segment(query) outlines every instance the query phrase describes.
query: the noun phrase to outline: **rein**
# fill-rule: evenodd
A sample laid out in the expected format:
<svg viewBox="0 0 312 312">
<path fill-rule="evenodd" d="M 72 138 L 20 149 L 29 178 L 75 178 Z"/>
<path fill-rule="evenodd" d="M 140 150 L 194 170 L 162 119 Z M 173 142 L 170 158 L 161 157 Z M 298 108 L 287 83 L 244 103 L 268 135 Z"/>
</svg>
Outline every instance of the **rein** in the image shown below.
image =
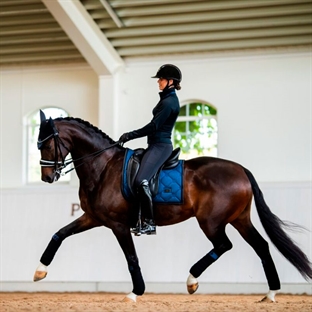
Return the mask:
<svg viewBox="0 0 312 312">
<path fill-rule="evenodd" d="M 71 158 L 68 160 L 63 162 L 62 166 L 58 168 L 61 170 L 56 170 L 57 172 L 58 173 L 63 176 L 76 168 L 84 164 L 83 163 L 83 162 L 78 165 L 74 168 L 72 168 L 63 173 L 60 171 L 70 164 L 80 160 L 82 160 L 89 157 L 95 157 L 99 155 L 105 151 L 119 144 L 119 141 L 118 141 L 113 144 L 107 147 L 93 153 L 86 155 L 74 160 L 75 159 Z M 64 147 L 67 149 L 65 146 Z"/>
<path fill-rule="evenodd" d="M 59 134 L 55 127 L 53 127 L 53 131 L 55 132 L 44 139 L 40 141 L 38 141 L 38 146 L 42 146 L 42 142 L 43 143 L 52 137 L 54 138 L 55 148 L 55 160 L 53 161 L 41 159 L 39 164 L 43 167 L 55 167 L 55 171 L 60 175 L 63 176 L 78 167 L 82 165 L 83 165 L 84 161 L 75 167 L 72 168 L 63 173 L 62 174 L 62 170 L 71 164 L 89 157 L 95 157 L 99 155 L 105 151 L 121 143 L 118 141 L 111 145 L 107 147 L 90 154 L 81 157 L 77 159 L 70 158 L 70 159 L 65 161 L 65 159 L 63 156 L 62 151 L 60 145 L 61 145 L 69 152 L 70 152 L 68 148 L 67 148 L 59 136 Z M 62 160 L 58 162 L 58 149 L 60 153 L 60 155 Z"/>
</svg>

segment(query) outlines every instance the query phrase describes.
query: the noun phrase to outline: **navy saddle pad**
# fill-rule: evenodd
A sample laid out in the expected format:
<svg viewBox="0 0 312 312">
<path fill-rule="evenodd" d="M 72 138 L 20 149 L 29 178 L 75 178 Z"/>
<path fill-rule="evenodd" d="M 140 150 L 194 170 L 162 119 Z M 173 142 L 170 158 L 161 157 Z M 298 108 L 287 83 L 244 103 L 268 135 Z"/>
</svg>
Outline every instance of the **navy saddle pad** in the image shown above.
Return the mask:
<svg viewBox="0 0 312 312">
<path fill-rule="evenodd" d="M 155 184 L 157 183 L 156 194 L 151 187 L 153 198 L 153 202 L 156 203 L 183 204 L 183 168 L 184 162 L 183 160 L 179 160 L 176 166 L 172 168 L 168 169 L 162 169 L 156 177 L 157 180 Z M 124 196 L 128 200 L 133 199 L 133 194 L 129 185 L 129 180 L 127 174 L 128 164 L 130 159 L 135 154 L 134 150 L 126 149 L 126 151 L 123 168 L 122 179 L 122 192 Z"/>
</svg>

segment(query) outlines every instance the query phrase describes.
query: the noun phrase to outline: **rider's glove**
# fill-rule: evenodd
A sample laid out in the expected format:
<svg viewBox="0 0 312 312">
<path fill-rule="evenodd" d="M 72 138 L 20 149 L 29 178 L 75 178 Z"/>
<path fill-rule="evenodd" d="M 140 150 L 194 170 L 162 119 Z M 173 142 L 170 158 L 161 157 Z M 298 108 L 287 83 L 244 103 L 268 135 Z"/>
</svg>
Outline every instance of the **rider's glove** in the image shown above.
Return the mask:
<svg viewBox="0 0 312 312">
<path fill-rule="evenodd" d="M 131 140 L 130 134 L 129 133 L 125 133 L 121 135 L 119 139 L 120 144 L 121 143 L 124 143 L 130 140 Z"/>
</svg>

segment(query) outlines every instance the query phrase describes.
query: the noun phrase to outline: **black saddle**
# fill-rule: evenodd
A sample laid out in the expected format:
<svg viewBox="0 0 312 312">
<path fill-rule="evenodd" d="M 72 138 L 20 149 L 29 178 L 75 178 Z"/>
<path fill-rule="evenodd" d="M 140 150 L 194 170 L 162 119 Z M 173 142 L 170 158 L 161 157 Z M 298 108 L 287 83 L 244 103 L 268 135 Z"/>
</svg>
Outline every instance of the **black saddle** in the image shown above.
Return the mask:
<svg viewBox="0 0 312 312">
<path fill-rule="evenodd" d="M 126 170 L 126 177 L 129 188 L 132 196 L 136 198 L 136 190 L 134 186 L 134 182 L 137 174 L 139 170 L 140 164 L 145 151 L 142 147 L 134 150 L 134 154 L 130 158 Z M 177 166 L 179 162 L 180 148 L 174 149 L 169 157 L 161 167 L 155 174 L 150 181 L 149 184 L 152 196 L 156 195 L 158 191 L 159 181 L 159 174 L 161 170 L 165 169 L 169 169 L 173 168 Z"/>
</svg>

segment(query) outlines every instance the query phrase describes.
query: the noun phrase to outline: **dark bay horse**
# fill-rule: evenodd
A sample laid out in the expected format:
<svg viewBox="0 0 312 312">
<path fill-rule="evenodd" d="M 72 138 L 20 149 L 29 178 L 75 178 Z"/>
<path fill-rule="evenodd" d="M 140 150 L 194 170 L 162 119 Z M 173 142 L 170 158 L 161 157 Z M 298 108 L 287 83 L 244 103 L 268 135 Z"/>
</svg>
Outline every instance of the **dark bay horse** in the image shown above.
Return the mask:
<svg viewBox="0 0 312 312">
<path fill-rule="evenodd" d="M 254 250 L 261 260 L 269 288 L 267 295 L 262 299 L 266 301 L 274 301 L 275 294 L 280 288 L 280 281 L 267 243 L 254 227 L 250 218 L 251 203 L 253 196 L 262 225 L 270 239 L 277 248 L 298 270 L 307 281 L 312 278 L 311 264 L 307 257 L 283 230 L 286 224 L 270 211 L 264 200 L 261 190 L 251 172 L 237 163 L 212 157 L 198 157 L 184 162 L 184 204 L 155 205 L 155 216 L 156 224 L 161 226 L 174 224 L 195 216 L 205 236 L 213 243 L 213 249 L 191 267 L 187 283 L 188 293 L 194 293 L 198 286 L 197 278 L 224 253 L 233 247 L 225 231 L 226 224 L 231 224 Z M 83 215 L 54 234 L 42 256 L 34 277 L 35 282 L 42 279 L 47 275 L 47 270 L 63 240 L 72 235 L 100 226 L 105 226 L 111 229 L 116 237 L 124 253 L 132 280 L 133 290 L 125 299 L 135 301 L 137 295 L 143 295 L 145 286 L 130 230 L 132 215 L 133 203 L 125 200 L 121 191 L 121 180 L 124 158 L 126 149 L 91 124 L 78 118 L 67 118 L 47 119 L 41 111 L 41 121 L 38 146 L 41 152 L 42 181 L 52 183 L 58 181 L 62 169 L 69 163 L 65 161 L 66 154 L 71 153 L 73 163 L 80 181 L 79 194 Z"/>
</svg>

